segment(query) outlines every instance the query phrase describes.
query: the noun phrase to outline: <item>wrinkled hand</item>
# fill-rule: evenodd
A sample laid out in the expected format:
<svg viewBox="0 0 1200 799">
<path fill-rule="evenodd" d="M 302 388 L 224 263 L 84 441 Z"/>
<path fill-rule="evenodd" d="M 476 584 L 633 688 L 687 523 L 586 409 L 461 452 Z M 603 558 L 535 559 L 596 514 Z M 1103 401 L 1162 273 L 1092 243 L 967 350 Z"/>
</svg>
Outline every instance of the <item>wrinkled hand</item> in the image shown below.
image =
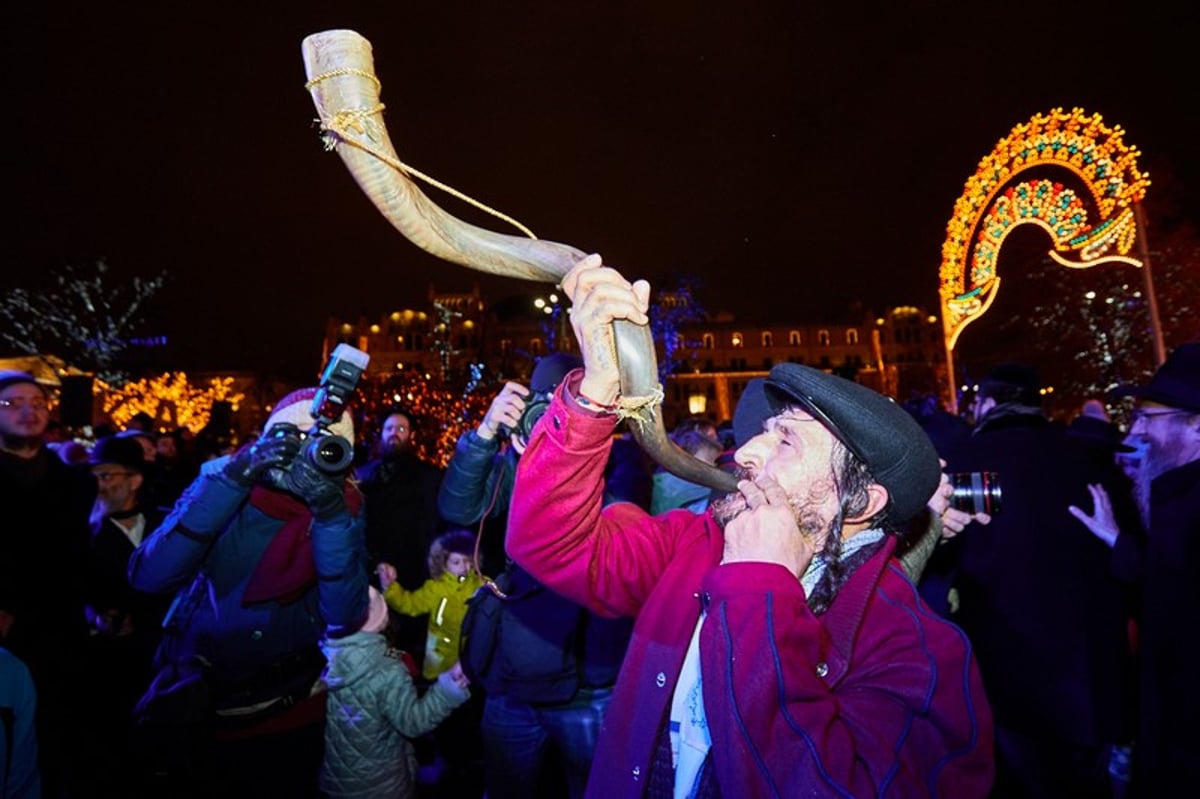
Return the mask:
<svg viewBox="0 0 1200 799">
<path fill-rule="evenodd" d="M 600 256 L 593 253 L 579 262 L 563 277 L 562 286 L 572 305 L 569 314 L 585 368 L 585 374 L 579 392 L 595 402 L 608 404 L 616 400 L 621 390 L 612 321 L 622 319 L 641 325 L 648 324 L 650 286 L 644 279 L 631 283 L 614 269 L 603 266 Z"/>
<path fill-rule="evenodd" d="M 760 474 L 753 479 L 740 481 L 737 488 L 746 501 L 746 509 L 726 524 L 724 535 L 724 563 L 748 561 L 777 563 L 786 567 L 799 578 L 807 569 L 819 543 L 800 531 L 792 508 L 783 489 L 774 479 Z"/>
<path fill-rule="evenodd" d="M 1120 533 L 1110 499 L 1105 489 L 1099 484 L 1089 484 L 1088 488 L 1092 496 L 1094 504 L 1094 513 L 1090 515 L 1075 505 L 1068 506 L 1068 511 L 1085 525 L 1092 533 L 1109 547 L 1113 547 Z"/>
<path fill-rule="evenodd" d="M 287 469 L 298 453 L 301 445 L 297 426 L 287 423 L 278 423 L 262 435 L 252 446 L 238 450 L 231 458 L 224 468 L 224 474 L 236 483 L 246 487 L 252 486 L 272 468 Z"/>
<path fill-rule="evenodd" d="M 344 477 L 340 474 L 325 474 L 305 458 L 296 458 L 287 472 L 283 476 L 282 487 L 304 500 L 316 519 L 329 519 L 346 510 L 347 506 L 344 495 Z"/>
<path fill-rule="evenodd" d="M 477 435 L 484 440 L 492 440 L 503 426 L 510 430 L 515 428 L 526 405 L 525 399 L 530 393 L 529 388 L 514 382 L 508 382 L 493 400 L 483 420 L 477 429 Z"/>
<path fill-rule="evenodd" d="M 398 580 L 398 572 L 395 566 L 386 562 L 380 562 L 376 568 L 376 573 L 379 579 L 381 592 L 386 592 L 389 587 Z"/>
</svg>

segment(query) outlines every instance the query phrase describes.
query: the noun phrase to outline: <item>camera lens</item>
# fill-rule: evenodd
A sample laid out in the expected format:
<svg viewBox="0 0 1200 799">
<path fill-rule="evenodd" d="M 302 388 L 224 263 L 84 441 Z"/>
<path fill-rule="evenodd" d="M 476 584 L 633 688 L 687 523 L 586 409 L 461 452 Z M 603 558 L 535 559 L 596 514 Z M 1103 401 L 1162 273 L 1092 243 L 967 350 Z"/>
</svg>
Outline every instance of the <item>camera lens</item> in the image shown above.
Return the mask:
<svg viewBox="0 0 1200 799">
<path fill-rule="evenodd" d="M 336 474 L 344 471 L 351 465 L 354 455 L 353 447 L 348 440 L 343 437 L 335 435 L 319 435 L 307 439 L 304 448 L 304 454 L 315 467 L 328 474 Z"/>
<path fill-rule="evenodd" d="M 998 474 L 994 472 L 949 473 L 948 478 L 953 488 L 953 492 L 950 501 L 952 507 L 958 510 L 973 514 L 981 512 L 996 516 L 1001 510 L 1002 502 L 1002 492 Z"/>
<path fill-rule="evenodd" d="M 535 425 L 546 412 L 550 404 L 551 396 L 545 392 L 533 395 L 527 402 L 526 406 L 517 424 L 514 434 L 520 435 L 527 443 Z"/>
</svg>

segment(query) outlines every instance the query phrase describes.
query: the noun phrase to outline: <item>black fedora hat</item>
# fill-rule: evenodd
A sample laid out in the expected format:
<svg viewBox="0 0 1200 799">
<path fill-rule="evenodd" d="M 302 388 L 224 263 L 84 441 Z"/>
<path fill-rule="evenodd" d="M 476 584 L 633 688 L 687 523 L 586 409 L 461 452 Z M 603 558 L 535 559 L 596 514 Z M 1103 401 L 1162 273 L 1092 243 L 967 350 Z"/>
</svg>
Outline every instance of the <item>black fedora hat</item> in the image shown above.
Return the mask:
<svg viewBox="0 0 1200 799">
<path fill-rule="evenodd" d="M 939 484 L 941 472 L 938 455 L 927 435 L 909 413 L 890 398 L 852 381 L 803 365 L 785 363 L 774 366 L 767 378 L 750 381 L 739 401 L 732 423 L 739 446 L 762 431 L 764 422 L 790 405 L 798 405 L 810 413 L 867 466 L 876 482 L 887 490 L 890 498 L 887 519 L 893 526 L 906 522 L 923 509 Z"/>
<path fill-rule="evenodd" d="M 1160 366 L 1146 386 L 1124 386 L 1114 390 L 1111 396 L 1118 397 L 1131 396 L 1143 401 L 1149 401 L 1184 410 L 1200 412 L 1200 342 L 1189 342 L 1178 346 Z"/>
<path fill-rule="evenodd" d="M 108 464 L 121 466 L 128 470 L 141 472 L 145 471 L 146 463 L 142 448 L 133 438 L 116 435 L 99 438 L 93 446 L 89 458 L 89 464 L 93 466 Z"/>
</svg>

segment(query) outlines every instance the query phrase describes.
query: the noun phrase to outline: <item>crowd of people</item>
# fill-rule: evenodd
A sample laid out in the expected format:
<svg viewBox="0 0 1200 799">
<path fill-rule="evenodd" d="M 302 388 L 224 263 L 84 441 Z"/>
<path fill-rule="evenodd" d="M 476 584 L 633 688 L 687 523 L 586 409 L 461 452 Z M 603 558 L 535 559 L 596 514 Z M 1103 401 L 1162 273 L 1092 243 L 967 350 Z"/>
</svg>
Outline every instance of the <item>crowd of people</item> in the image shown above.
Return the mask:
<svg viewBox="0 0 1200 799">
<path fill-rule="evenodd" d="M 85 445 L 52 442 L 49 392 L 26 372 L 0 372 L 0 493 L 9 521 L 0 537 L 0 798 L 74 799 L 92 797 L 736 797 L 749 796 L 1158 797 L 1199 776 L 1200 711 L 1184 680 L 1199 653 L 1185 621 L 1200 607 L 1200 584 L 1191 579 L 1200 546 L 1200 342 L 1179 345 L 1145 385 L 1125 388 L 1135 407 L 1127 432 L 1110 421 L 1103 402 L 1089 402 L 1069 425 L 1050 420 L 1041 407 L 1041 376 L 1025 363 L 997 364 L 962 417 L 927 399 L 902 405 L 854 382 L 799 364 L 780 364 L 746 386 L 731 420 L 686 419 L 670 436 L 684 452 L 736 475 L 737 491 L 722 493 L 655 468 L 625 435 L 611 322 L 646 323 L 649 289 L 588 256 L 563 279 L 579 353 L 542 357 L 528 383 L 506 383 L 442 469 L 415 455 L 421 420 L 401 407 L 382 413 L 372 459 L 336 471 L 305 453 L 315 387 L 281 397 L 256 436 L 232 451 L 204 453 L 142 421 Z M 324 431 L 355 443 L 351 408 Z M 979 506 L 981 484 L 958 476 L 999 475 Z"/>
</svg>

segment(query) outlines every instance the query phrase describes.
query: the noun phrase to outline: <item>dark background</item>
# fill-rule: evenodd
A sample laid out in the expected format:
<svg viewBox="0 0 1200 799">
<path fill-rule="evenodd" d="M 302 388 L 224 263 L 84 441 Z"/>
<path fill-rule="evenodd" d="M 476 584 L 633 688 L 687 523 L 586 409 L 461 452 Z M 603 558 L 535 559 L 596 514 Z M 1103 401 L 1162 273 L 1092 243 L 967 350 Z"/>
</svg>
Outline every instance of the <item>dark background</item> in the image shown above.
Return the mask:
<svg viewBox="0 0 1200 799">
<path fill-rule="evenodd" d="M 807 320 L 839 315 L 856 299 L 872 307 L 909 303 L 937 310 L 937 270 L 946 223 L 968 176 L 1012 126 L 1058 106 L 1100 113 L 1142 151 L 1141 168 L 1179 184 L 1185 213 L 1195 219 L 1200 175 L 1195 13 L 1180 3 L 969 3 L 640 2 L 335 2 L 160 4 L 118 11 L 105 4 L 21 4 L 6 9 L 3 34 L 8 120 L 5 153 L 8 232 L 0 239 L 0 289 L 37 286 L 52 268 L 105 258 L 117 278 L 168 271 L 169 282 L 155 299 L 147 332 L 168 334 L 177 367 L 263 370 L 303 378 L 318 372 L 324 320 L 425 306 L 427 289 L 468 290 L 478 280 L 490 301 L 533 288 L 436 261 L 407 242 L 384 221 L 317 137 L 300 54 L 302 37 L 328 28 L 354 28 L 373 42 L 390 134 L 404 161 L 522 221 L 543 237 L 601 253 L 629 276 L 669 285 L 679 273 L 700 275 L 702 304 L 750 320 Z M 462 218 L 506 232 L 503 226 L 434 191 L 433 199 Z"/>
</svg>

